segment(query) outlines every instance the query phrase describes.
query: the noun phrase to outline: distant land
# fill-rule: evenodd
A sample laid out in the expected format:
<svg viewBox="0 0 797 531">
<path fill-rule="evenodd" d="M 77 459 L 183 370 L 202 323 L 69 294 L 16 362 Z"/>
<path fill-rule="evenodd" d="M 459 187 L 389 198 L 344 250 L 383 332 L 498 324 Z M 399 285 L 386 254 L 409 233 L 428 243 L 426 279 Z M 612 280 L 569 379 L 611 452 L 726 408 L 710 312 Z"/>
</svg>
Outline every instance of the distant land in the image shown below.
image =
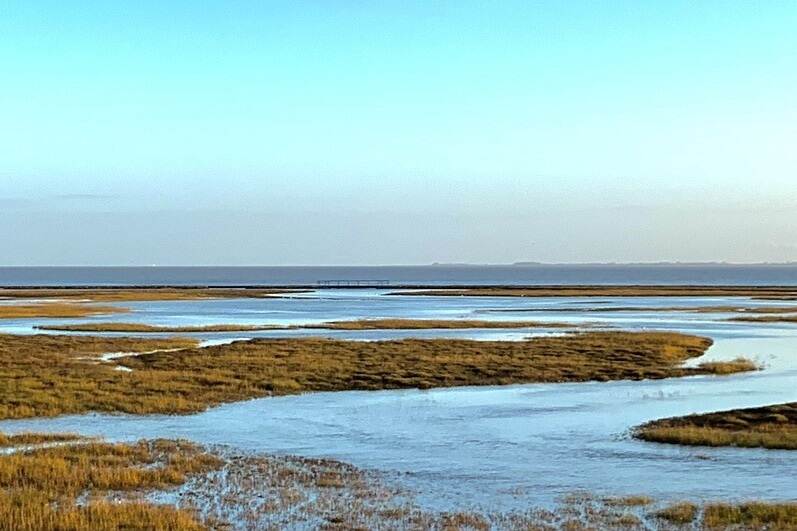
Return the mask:
<svg viewBox="0 0 797 531">
<path fill-rule="evenodd" d="M 451 263 L 441 262 L 433 262 L 430 266 L 455 267 L 496 267 L 509 266 L 530 267 L 534 266 L 549 267 L 553 266 L 560 267 L 611 266 L 718 266 L 739 267 L 762 266 L 793 266 L 797 265 L 797 261 L 781 262 L 728 262 L 724 261 L 686 262 L 675 261 L 643 262 L 550 262 L 524 261 L 519 261 L 507 264 L 477 263 L 467 263 L 455 262 Z"/>
</svg>

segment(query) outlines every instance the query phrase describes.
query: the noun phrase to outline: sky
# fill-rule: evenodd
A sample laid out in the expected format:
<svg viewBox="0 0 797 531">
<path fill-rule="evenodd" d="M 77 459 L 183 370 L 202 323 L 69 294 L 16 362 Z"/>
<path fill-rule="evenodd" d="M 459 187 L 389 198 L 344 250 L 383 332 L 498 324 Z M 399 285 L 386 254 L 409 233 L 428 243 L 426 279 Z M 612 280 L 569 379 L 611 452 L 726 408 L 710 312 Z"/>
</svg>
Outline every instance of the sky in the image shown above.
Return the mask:
<svg viewBox="0 0 797 531">
<path fill-rule="evenodd" d="M 68 0 L 0 1 L 0 265 L 283 265 L 558 262 L 721 261 L 797 261 L 797 1 L 489 1 L 241 0 L 104 2 Z"/>
</svg>

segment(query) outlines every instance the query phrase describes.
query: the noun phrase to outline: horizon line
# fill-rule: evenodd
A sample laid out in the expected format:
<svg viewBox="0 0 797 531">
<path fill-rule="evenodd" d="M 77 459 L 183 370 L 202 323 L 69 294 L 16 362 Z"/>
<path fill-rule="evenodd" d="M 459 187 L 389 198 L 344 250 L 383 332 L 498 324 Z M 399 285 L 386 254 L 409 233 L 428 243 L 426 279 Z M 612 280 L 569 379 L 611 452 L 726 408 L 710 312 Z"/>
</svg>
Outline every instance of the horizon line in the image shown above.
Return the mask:
<svg viewBox="0 0 797 531">
<path fill-rule="evenodd" d="M 797 261 L 761 262 L 701 261 L 643 261 L 621 262 L 553 262 L 519 261 L 510 263 L 433 262 L 429 263 L 399 264 L 289 264 L 285 265 L 265 264 L 240 264 L 236 265 L 226 264 L 93 264 L 68 264 L 60 265 L 46 264 L 0 265 L 0 269 L 51 268 L 154 268 L 295 268 L 377 268 L 400 267 L 534 267 L 567 266 L 571 267 L 586 266 L 727 266 L 731 267 L 750 266 L 797 266 Z"/>
</svg>

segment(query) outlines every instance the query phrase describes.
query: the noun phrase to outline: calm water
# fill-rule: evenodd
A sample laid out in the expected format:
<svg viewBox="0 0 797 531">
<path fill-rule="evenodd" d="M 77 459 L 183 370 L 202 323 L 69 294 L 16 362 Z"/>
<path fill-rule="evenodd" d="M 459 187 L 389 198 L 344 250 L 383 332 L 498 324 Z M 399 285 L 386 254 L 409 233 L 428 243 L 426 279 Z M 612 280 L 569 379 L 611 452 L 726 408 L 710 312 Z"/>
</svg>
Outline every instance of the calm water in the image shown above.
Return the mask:
<svg viewBox="0 0 797 531">
<path fill-rule="evenodd" d="M 767 365 L 759 373 L 720 378 L 702 377 L 656 381 L 525 385 L 416 391 L 317 393 L 228 404 L 191 417 L 87 415 L 0 423 L 0 431 L 73 431 L 124 440 L 145 437 L 184 437 L 204 443 L 222 443 L 246 450 L 332 457 L 383 472 L 418 492 L 420 503 L 438 510 L 471 507 L 518 508 L 551 503 L 558 496 L 580 490 L 610 495 L 645 494 L 667 499 L 700 498 L 793 498 L 797 496 L 797 464 L 792 453 L 784 451 L 696 448 L 641 443 L 628 438 L 628 429 L 647 420 L 668 416 L 797 400 L 797 325 L 754 325 L 724 321 L 728 314 L 686 313 L 654 311 L 656 307 L 785 304 L 729 298 L 614 298 L 605 300 L 570 298 L 538 299 L 386 296 L 381 290 L 327 290 L 284 299 L 252 299 L 154 302 L 127 304 L 135 309 L 123 320 L 156 324 L 271 323 L 296 324 L 365 317 L 423 317 L 568 321 L 608 327 L 677 330 L 710 336 L 716 341 L 706 357 L 725 360 L 744 354 Z M 247 337 L 312 334 L 368 340 L 392 337 L 469 337 L 477 339 L 518 339 L 556 330 L 367 331 L 351 332 L 296 331 L 197 335 L 203 339 L 220 341 Z M 0 331 L 33 332 L 31 320 L 3 321 Z M 636 311 L 584 312 L 583 307 L 638 307 Z M 83 321 L 119 321 L 119 316 L 90 318 Z"/>
<path fill-rule="evenodd" d="M 0 286 L 38 285 L 241 285 L 306 285 L 325 280 L 357 280 L 388 281 L 393 285 L 503 284 L 510 285 L 543 284 L 666 284 L 739 285 L 797 285 L 797 264 L 781 265 L 518 265 L 496 266 L 455 266 L 311 267 L 26 267 L 0 267 Z"/>
</svg>

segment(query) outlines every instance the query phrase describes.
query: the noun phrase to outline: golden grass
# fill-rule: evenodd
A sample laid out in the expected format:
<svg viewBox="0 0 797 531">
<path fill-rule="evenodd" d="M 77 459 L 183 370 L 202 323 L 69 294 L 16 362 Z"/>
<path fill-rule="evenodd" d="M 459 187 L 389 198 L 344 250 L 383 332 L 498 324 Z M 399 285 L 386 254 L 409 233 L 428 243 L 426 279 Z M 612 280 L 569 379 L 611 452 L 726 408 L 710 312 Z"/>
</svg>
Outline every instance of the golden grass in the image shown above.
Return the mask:
<svg viewBox="0 0 797 531">
<path fill-rule="evenodd" d="M 51 434 L 41 433 L 22 433 L 11 435 L 6 435 L 0 432 L 0 447 L 40 444 L 46 443 L 69 442 L 76 441 L 82 439 L 81 435 L 66 433 Z"/>
<path fill-rule="evenodd" d="M 759 323 L 797 323 L 797 315 L 760 315 L 756 316 L 742 316 L 728 319 L 731 321 Z M 797 309 L 793 309 L 792 311 L 797 311 Z"/>
<path fill-rule="evenodd" d="M 119 387 L 121 373 L 113 369 L 113 364 L 96 362 L 97 356 L 111 352 L 147 352 L 160 349 L 191 348 L 198 346 L 197 340 L 183 338 L 161 339 L 104 338 L 100 337 L 39 335 L 31 336 L 0 335 L 0 418 L 8 418 L 81 412 L 91 409 L 102 411 L 117 411 L 115 404 L 124 398 Z M 135 386 L 127 388 L 127 392 L 136 392 Z M 157 392 L 151 388 L 150 393 Z M 114 397 L 109 401 L 109 395 Z"/>
<path fill-rule="evenodd" d="M 577 326 L 572 324 L 551 322 L 531 321 L 497 321 L 475 320 L 437 319 L 415 319 L 385 318 L 383 319 L 366 319 L 343 321 L 334 321 L 316 325 L 308 325 L 303 328 L 346 330 L 364 330 L 397 329 L 413 330 L 422 329 L 501 329 L 524 328 L 571 328 Z"/>
<path fill-rule="evenodd" d="M 727 375 L 745 372 L 760 370 L 760 366 L 751 360 L 743 357 L 738 357 L 729 361 L 722 361 L 704 362 L 699 364 L 698 367 L 705 370 L 710 373 L 717 375 Z"/>
<path fill-rule="evenodd" d="M 126 501 L 113 503 L 101 497 L 111 493 L 134 493 L 176 486 L 185 482 L 190 475 L 205 473 L 221 465 L 221 461 L 197 446 L 183 441 L 156 440 L 127 444 L 111 444 L 99 442 L 43 448 L 16 452 L 0 457 L 0 529 L 35 531 L 46 529 L 67 529 L 76 531 L 130 529 L 204 529 L 191 511 L 179 510 L 173 507 Z M 78 503 L 78 497 L 88 498 L 89 502 Z M 58 437 L 38 434 L 39 439 Z"/>
<path fill-rule="evenodd" d="M 19 531 L 65 530 L 72 531 L 117 531 L 121 530 L 184 531 L 204 530 L 208 528 L 198 521 L 190 511 L 181 511 L 172 507 L 132 501 L 121 503 L 98 501 L 86 505 L 64 504 L 53 506 L 35 492 L 15 492 L 0 498 L 0 518 L 5 518 L 0 524 L 0 530 Z"/>
<path fill-rule="evenodd" d="M 241 288 L 64 288 L 56 289 L 44 288 L 16 289 L 0 288 L 0 299 L 24 300 L 33 298 L 37 301 L 26 304 L 0 304 L 0 319 L 43 318 L 63 318 L 84 317 L 96 315 L 129 312 L 129 309 L 115 306 L 103 306 L 92 304 L 99 302 L 123 302 L 189 300 L 220 298 L 261 298 L 285 296 L 308 290 L 288 289 Z"/>
<path fill-rule="evenodd" d="M 540 530 L 641 529 L 652 517 L 673 526 L 693 525 L 698 529 L 794 529 L 797 506 L 793 503 L 746 502 L 737 504 L 711 503 L 701 506 L 686 502 L 659 509 L 656 501 L 646 496 L 599 498 L 586 494 L 568 496 L 553 508 L 506 512 L 473 511 L 437 512 L 419 508 L 412 494 L 385 482 L 385 476 L 334 460 L 270 455 L 244 455 L 219 447 L 212 452 L 185 441 L 156 440 L 125 444 L 85 441 L 72 445 L 20 451 L 0 456 L 0 530 L 23 530 L 57 529 L 79 531 L 129 529 L 180 530 L 241 528 L 246 529 L 432 529 L 461 530 L 518 529 Z M 170 490 L 174 505 L 153 504 L 162 490 Z M 60 437 L 56 435 L 29 434 L 33 437 Z"/>
<path fill-rule="evenodd" d="M 737 313 L 770 314 L 797 313 L 797 306 L 758 306 L 752 307 L 736 306 L 632 306 L 598 306 L 542 307 L 533 307 L 498 309 L 486 310 L 490 313 L 509 313 L 522 312 L 545 313 L 571 313 L 594 312 L 606 313 L 615 312 L 674 312 L 697 313 Z"/>
<path fill-rule="evenodd" d="M 679 502 L 663 508 L 654 513 L 654 517 L 676 524 L 682 525 L 692 523 L 697 517 L 699 513 L 699 509 L 696 504 L 689 502 Z"/>
<path fill-rule="evenodd" d="M 162 333 L 197 333 L 220 332 L 254 331 L 288 329 L 372 330 L 391 329 L 417 330 L 422 329 L 507 329 L 530 328 L 573 328 L 577 325 L 553 322 L 527 321 L 447 320 L 432 319 L 364 319 L 347 321 L 335 321 L 318 324 L 285 326 L 277 325 L 256 325 L 228 324 L 193 326 L 163 326 L 135 323 L 114 322 L 110 323 L 85 323 L 42 325 L 34 327 L 41 330 L 79 332 Z"/>
<path fill-rule="evenodd" d="M 287 295 L 309 291 L 302 289 L 261 288 L 195 288 L 191 287 L 149 288 L 125 288 L 30 288 L 26 289 L 0 288 L 0 298 L 19 299 L 74 299 L 83 301 L 104 302 L 151 301 L 187 300 L 221 298 L 261 298 Z"/>
<path fill-rule="evenodd" d="M 713 373 L 713 369 L 681 367 L 685 360 L 702 355 L 711 343 L 709 339 L 675 333 L 655 332 L 583 332 L 554 337 L 541 337 L 519 342 L 425 339 L 367 342 L 311 338 L 259 339 L 203 348 L 189 348 L 197 343 L 185 339 L 155 340 L 44 335 L 34 336 L 0 335 L 0 378 L 6 385 L 0 386 L 0 419 L 94 411 L 137 413 L 192 413 L 217 404 L 257 397 L 315 391 L 367 390 L 547 382 L 565 382 L 660 378 Z M 77 357 L 111 351 L 145 351 L 187 347 L 175 352 L 158 352 L 113 360 L 120 366 L 131 368 L 131 372 L 116 371 L 112 363 L 90 363 Z"/>
<path fill-rule="evenodd" d="M 670 418 L 653 421 L 638 427 L 634 432 L 634 436 L 647 441 L 698 446 L 728 446 L 793 450 L 797 449 L 797 402 L 763 407 L 732 410 L 706 414 Z"/>
<path fill-rule="evenodd" d="M 480 296 L 503 297 L 657 297 L 690 296 L 694 297 L 713 296 L 734 296 L 784 300 L 789 300 L 793 297 L 797 298 L 797 287 L 756 287 L 734 286 L 671 286 L 641 285 L 635 286 L 613 285 L 560 285 L 558 286 L 495 287 L 457 288 L 444 288 L 409 291 L 398 291 L 390 294 L 398 295 L 439 296 Z"/>
<path fill-rule="evenodd" d="M 130 311 L 124 308 L 111 306 L 103 306 L 75 303 L 51 302 L 44 303 L 4 305 L 0 305 L 0 319 L 48 318 L 72 318 L 117 313 L 122 313 Z"/>
<path fill-rule="evenodd" d="M 633 507 L 638 506 L 646 506 L 654 503 L 654 499 L 648 496 L 638 495 L 630 495 L 632 496 L 615 497 L 603 498 L 603 503 L 609 506 Z"/>
<path fill-rule="evenodd" d="M 285 327 L 276 325 L 258 325 L 224 324 L 193 326 L 162 326 L 137 323 L 111 322 L 107 323 L 83 323 L 52 325 L 40 325 L 35 327 L 36 329 L 52 331 L 91 332 L 149 333 L 192 333 L 225 332 L 255 331 L 281 329 Z"/>
<path fill-rule="evenodd" d="M 154 440 L 128 444 L 113 444 L 102 442 L 59 446 L 16 452 L 3 456 L 0 460 L 0 486 L 5 489 L 33 489 L 48 495 L 54 500 L 62 496 L 75 496 L 90 488 L 99 492 L 162 488 L 184 482 L 187 474 L 205 471 L 219 464 L 218 459 L 201 451 L 196 445 L 183 441 Z"/>
<path fill-rule="evenodd" d="M 771 531 L 780 530 L 784 531 L 797 529 L 797 502 L 779 503 L 748 502 L 739 504 L 713 503 L 705 505 L 703 512 L 703 527 L 707 529 L 725 529 L 766 530 Z"/>
</svg>

